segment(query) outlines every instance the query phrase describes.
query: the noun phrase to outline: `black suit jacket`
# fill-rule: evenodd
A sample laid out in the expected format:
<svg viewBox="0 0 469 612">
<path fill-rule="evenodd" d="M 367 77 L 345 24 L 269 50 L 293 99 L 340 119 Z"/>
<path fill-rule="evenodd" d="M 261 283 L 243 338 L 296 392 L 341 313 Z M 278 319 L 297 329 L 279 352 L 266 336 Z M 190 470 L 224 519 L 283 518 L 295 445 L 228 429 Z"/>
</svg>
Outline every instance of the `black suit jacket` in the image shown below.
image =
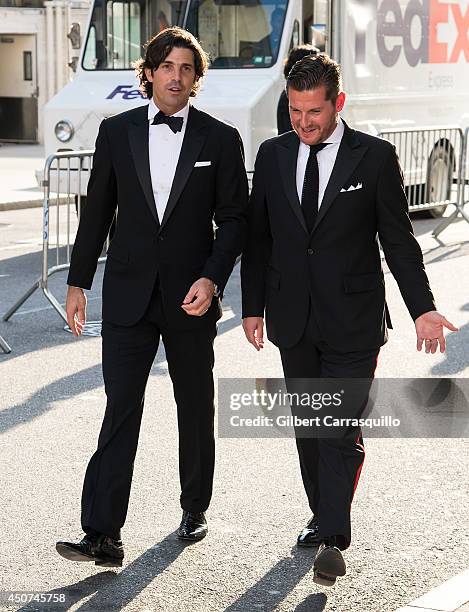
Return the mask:
<svg viewBox="0 0 469 612">
<path fill-rule="evenodd" d="M 207 314 L 201 317 L 188 316 L 181 307 L 184 297 L 194 281 L 201 277 L 211 278 L 222 292 L 245 240 L 248 191 L 241 139 L 236 129 L 190 106 L 187 125 L 171 192 L 161 225 L 158 220 L 152 189 L 148 152 L 148 105 L 105 119 L 100 126 L 87 195 L 87 203 L 82 215 L 72 255 L 67 284 L 87 289 L 91 287 L 98 259 L 118 204 L 118 210 L 115 233 L 109 248 L 103 283 L 103 319 L 126 327 L 134 324 L 145 314 L 158 276 L 168 326 L 179 329 L 200 327 L 220 318 L 221 310 L 219 300 L 214 298 Z M 210 165 L 194 167 L 197 161 L 211 161 Z M 215 235 L 213 219 L 217 227 Z"/>
<path fill-rule="evenodd" d="M 367 350 L 381 346 L 387 339 L 385 288 L 378 243 L 379 238 L 389 267 L 397 281 L 407 307 L 413 319 L 436 308 L 424 268 L 421 250 L 413 235 L 401 172 L 394 147 L 387 141 L 353 130 L 346 126 L 332 173 L 312 233 L 307 231 L 296 189 L 296 169 L 299 140 L 294 131 L 263 142 L 257 156 L 250 204 L 247 245 L 242 257 L 241 272 L 243 300 L 243 316 L 266 316 L 267 333 L 270 340 L 282 349 L 294 346 L 300 339 L 306 326 L 310 303 L 324 339 L 333 348 L 343 351 Z M 347 190 L 360 184 L 361 189 Z"/>
</svg>

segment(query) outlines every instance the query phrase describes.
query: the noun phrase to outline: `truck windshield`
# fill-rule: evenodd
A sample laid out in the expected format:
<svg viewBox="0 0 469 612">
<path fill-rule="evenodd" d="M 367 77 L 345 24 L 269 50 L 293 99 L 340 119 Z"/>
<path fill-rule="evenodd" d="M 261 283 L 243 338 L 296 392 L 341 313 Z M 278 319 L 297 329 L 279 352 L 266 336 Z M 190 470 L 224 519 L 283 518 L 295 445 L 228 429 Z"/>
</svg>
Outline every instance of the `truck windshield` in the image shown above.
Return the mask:
<svg viewBox="0 0 469 612">
<path fill-rule="evenodd" d="M 203 47 L 210 54 L 211 68 L 267 68 L 276 62 L 284 25 L 287 2 L 279 3 L 272 0 L 189 0 L 189 7 L 186 0 L 95 0 L 82 63 L 84 70 L 127 70 L 132 68 L 132 63 L 142 55 L 144 43 L 152 36 L 171 25 L 178 25 L 192 32 L 200 41 Z"/>
<path fill-rule="evenodd" d="M 124 70 L 132 68 L 132 63 L 142 55 L 143 46 L 148 39 L 162 30 L 172 25 L 182 25 L 186 4 L 186 0 L 95 0 L 82 63 L 84 70 Z"/>
<path fill-rule="evenodd" d="M 284 25 L 287 3 L 280 3 L 269 0 L 191 0 L 185 27 L 199 39 L 203 47 L 210 54 L 212 69 L 223 68 L 265 68 L 274 64 L 277 58 Z"/>
</svg>

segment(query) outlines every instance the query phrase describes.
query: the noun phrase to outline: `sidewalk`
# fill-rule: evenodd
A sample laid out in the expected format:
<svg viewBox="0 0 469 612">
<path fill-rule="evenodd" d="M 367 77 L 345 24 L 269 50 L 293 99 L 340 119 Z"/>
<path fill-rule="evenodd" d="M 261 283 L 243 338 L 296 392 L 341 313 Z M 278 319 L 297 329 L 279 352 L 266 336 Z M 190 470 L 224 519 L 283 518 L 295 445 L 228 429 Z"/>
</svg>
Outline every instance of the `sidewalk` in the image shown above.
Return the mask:
<svg viewBox="0 0 469 612">
<path fill-rule="evenodd" d="M 404 607 L 398 609 L 397 612 L 469 612 L 469 570 L 466 570 L 443 583 Z"/>
<path fill-rule="evenodd" d="M 43 190 L 38 186 L 34 171 L 44 166 L 44 145 L 0 144 L 0 211 L 41 206 L 43 198 Z"/>
</svg>

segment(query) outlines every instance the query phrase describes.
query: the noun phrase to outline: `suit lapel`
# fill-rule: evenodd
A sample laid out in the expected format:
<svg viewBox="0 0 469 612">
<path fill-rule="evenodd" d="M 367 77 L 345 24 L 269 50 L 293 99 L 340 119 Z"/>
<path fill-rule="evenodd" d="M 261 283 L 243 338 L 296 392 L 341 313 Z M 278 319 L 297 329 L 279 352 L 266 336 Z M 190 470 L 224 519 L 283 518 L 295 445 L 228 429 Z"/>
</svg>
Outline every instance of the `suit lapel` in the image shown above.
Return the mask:
<svg viewBox="0 0 469 612">
<path fill-rule="evenodd" d="M 161 228 L 165 225 L 168 219 L 175 207 L 193 169 L 206 138 L 208 130 L 202 113 L 191 106 L 189 112 L 187 126 L 185 132 L 180 154 L 173 181 L 167 204 L 161 224 Z"/>
<path fill-rule="evenodd" d="M 320 206 L 314 227 L 312 231 L 314 232 L 321 221 L 324 217 L 342 188 L 361 160 L 368 148 L 367 146 L 362 145 L 356 132 L 344 123 L 345 129 L 333 169 Z"/>
<path fill-rule="evenodd" d="M 159 224 L 153 193 L 150 170 L 149 159 L 149 150 L 148 145 L 149 135 L 148 106 L 146 105 L 141 107 L 141 111 L 128 126 L 128 133 L 129 143 L 135 165 L 136 172 L 150 210 L 157 224 Z"/>
<path fill-rule="evenodd" d="M 298 219 L 303 228 L 307 233 L 307 229 L 297 191 L 296 180 L 297 160 L 300 141 L 296 133 L 292 132 L 278 142 L 276 148 L 280 171 L 286 195 L 294 213 Z"/>
</svg>

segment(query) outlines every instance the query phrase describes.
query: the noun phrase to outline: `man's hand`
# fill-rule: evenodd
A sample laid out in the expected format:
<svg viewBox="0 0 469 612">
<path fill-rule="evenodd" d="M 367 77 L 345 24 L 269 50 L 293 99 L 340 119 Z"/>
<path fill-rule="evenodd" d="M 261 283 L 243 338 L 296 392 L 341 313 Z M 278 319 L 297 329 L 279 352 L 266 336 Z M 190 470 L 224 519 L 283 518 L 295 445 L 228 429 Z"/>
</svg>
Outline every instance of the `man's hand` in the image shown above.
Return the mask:
<svg viewBox="0 0 469 612">
<path fill-rule="evenodd" d="M 215 292 L 215 285 L 213 281 L 207 278 L 203 277 L 194 282 L 186 296 L 181 307 L 188 315 L 195 316 L 203 316 L 208 310 L 211 304 L 213 296 Z"/>
<path fill-rule="evenodd" d="M 259 351 L 264 347 L 263 334 L 264 323 L 262 317 L 245 317 L 242 324 L 248 342 L 252 344 L 257 351 Z"/>
<path fill-rule="evenodd" d="M 66 301 L 66 311 L 68 324 L 74 336 L 78 336 L 82 334 L 86 319 L 86 309 L 87 299 L 83 289 L 69 286 Z"/>
<path fill-rule="evenodd" d="M 459 330 L 442 315 L 436 311 L 429 311 L 416 319 L 415 324 L 417 336 L 417 350 L 421 351 L 423 343 L 425 341 L 425 353 L 436 353 L 439 344 L 441 353 L 445 352 L 446 344 L 443 328 L 445 327 L 454 332 Z"/>
</svg>

